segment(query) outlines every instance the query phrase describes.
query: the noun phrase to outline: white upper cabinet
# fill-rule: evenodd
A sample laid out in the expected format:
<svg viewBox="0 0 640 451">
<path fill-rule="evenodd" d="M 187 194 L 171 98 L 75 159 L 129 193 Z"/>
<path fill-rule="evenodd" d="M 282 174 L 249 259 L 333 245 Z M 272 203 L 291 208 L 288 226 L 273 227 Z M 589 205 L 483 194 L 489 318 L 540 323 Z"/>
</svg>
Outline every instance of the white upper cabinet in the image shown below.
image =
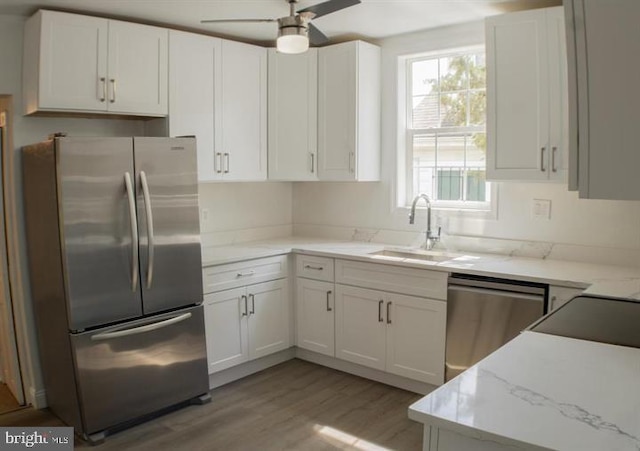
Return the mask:
<svg viewBox="0 0 640 451">
<path fill-rule="evenodd" d="M 169 136 L 196 135 L 198 151 L 198 179 L 202 182 L 225 180 L 265 180 L 267 167 L 266 138 L 266 52 L 264 48 L 223 40 L 217 38 L 172 30 L 170 34 L 169 93 Z"/>
<path fill-rule="evenodd" d="M 568 154 L 568 116 L 566 52 L 562 6 L 513 13 L 491 17 L 486 20 L 487 88 L 487 178 L 492 180 L 543 181 L 566 181 Z"/>
<path fill-rule="evenodd" d="M 27 21 L 25 28 L 23 69 L 25 114 L 40 112 L 107 113 L 153 116 L 165 116 L 167 112 L 167 77 L 168 31 L 162 28 L 73 14 L 50 11 L 39 11 Z"/>
<path fill-rule="evenodd" d="M 306 53 L 292 55 L 279 53 L 274 49 L 268 49 L 268 127 L 269 131 L 268 146 L 268 172 L 270 180 L 305 181 L 318 180 L 317 172 L 317 137 L 318 53 L 317 49 L 309 49 Z"/>
<path fill-rule="evenodd" d="M 319 48 L 318 131 L 318 166 L 320 180 L 353 181 L 376 181 L 380 179 L 380 48 L 361 41 L 354 41 L 345 43 Z"/>
<path fill-rule="evenodd" d="M 267 173 L 267 49 L 233 41 L 222 40 L 221 95 L 221 123 L 217 124 L 216 155 L 221 162 L 223 178 L 227 180 L 266 180 Z"/>
<path fill-rule="evenodd" d="M 181 136 L 192 135 L 197 137 L 198 180 L 203 182 L 221 179 L 222 170 L 220 161 L 215 159 L 215 120 L 218 116 L 216 109 L 216 99 L 220 98 L 220 83 L 215 82 L 221 78 L 215 74 L 220 67 L 217 63 L 221 56 L 221 40 L 213 37 L 171 30 L 169 36 L 169 87 L 169 136 Z"/>
<path fill-rule="evenodd" d="M 568 31 L 570 104 L 571 144 L 571 163 L 570 188 L 579 189 L 580 198 L 640 200 L 640 179 L 637 175 L 640 159 L 637 128 L 640 123 L 640 91 L 637 86 L 640 75 L 640 61 L 637 56 L 640 45 L 640 28 L 637 21 L 640 16 L 640 3 L 636 0 L 564 0 Z"/>
</svg>

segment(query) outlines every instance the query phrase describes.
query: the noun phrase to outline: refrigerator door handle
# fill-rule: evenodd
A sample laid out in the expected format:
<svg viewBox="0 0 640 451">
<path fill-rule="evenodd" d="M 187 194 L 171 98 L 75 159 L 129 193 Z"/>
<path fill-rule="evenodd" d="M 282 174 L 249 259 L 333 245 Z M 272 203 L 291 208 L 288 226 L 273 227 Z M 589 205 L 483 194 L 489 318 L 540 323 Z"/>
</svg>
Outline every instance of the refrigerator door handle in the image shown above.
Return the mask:
<svg viewBox="0 0 640 451">
<path fill-rule="evenodd" d="M 138 279 L 139 275 L 138 256 L 139 243 L 138 243 L 137 220 L 135 201 L 131 176 L 130 172 L 125 172 L 124 177 L 125 185 L 128 199 L 129 207 L 130 222 L 132 246 L 131 265 L 132 265 L 131 284 L 132 291 L 135 292 L 137 288 Z"/>
<path fill-rule="evenodd" d="M 148 258 L 147 279 L 146 288 L 151 289 L 153 279 L 154 259 L 154 248 L 155 246 L 153 220 L 150 195 L 145 171 L 140 171 L 140 176 L 144 200 L 147 223 L 148 245 Z"/>
<path fill-rule="evenodd" d="M 93 335 L 91 338 L 92 341 L 96 341 L 135 335 L 160 329 L 183 321 L 189 319 L 193 314 L 189 312 L 164 320 L 154 323 L 129 329 L 120 330 L 113 332 L 109 332 Z"/>
</svg>

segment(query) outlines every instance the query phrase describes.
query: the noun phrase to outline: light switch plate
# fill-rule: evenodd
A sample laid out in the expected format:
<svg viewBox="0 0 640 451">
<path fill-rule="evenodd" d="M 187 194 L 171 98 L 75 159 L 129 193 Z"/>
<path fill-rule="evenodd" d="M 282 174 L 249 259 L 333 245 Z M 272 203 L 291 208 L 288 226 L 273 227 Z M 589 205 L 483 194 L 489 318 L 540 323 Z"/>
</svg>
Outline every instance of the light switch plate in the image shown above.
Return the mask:
<svg viewBox="0 0 640 451">
<path fill-rule="evenodd" d="M 545 199 L 533 199 L 532 208 L 532 216 L 534 219 L 549 220 L 551 211 L 551 200 Z"/>
</svg>

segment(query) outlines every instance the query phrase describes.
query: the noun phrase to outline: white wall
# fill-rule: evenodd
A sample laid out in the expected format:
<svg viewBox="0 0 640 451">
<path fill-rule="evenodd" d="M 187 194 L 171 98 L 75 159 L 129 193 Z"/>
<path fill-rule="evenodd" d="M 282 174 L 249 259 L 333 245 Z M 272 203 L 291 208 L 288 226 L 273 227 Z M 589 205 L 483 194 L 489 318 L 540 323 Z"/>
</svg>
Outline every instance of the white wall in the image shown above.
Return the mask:
<svg viewBox="0 0 640 451">
<path fill-rule="evenodd" d="M 292 234 L 292 184 L 285 182 L 276 182 L 234 183 L 233 182 L 199 184 L 201 219 L 201 229 L 203 245 L 220 245 L 243 242 L 276 237 L 288 236 Z"/>
<path fill-rule="evenodd" d="M 416 226 L 408 225 L 407 209 L 395 209 L 395 191 L 397 123 L 397 84 L 396 70 L 398 56 L 447 48 L 476 45 L 484 43 L 484 27 L 482 21 L 400 36 L 381 41 L 382 51 L 383 118 L 382 123 L 382 181 L 377 183 L 295 183 L 293 192 L 294 230 L 320 230 L 317 226 L 414 231 L 425 230 L 424 213 L 419 213 Z M 451 235 L 477 236 L 507 239 L 632 249 L 640 250 L 640 202 L 580 200 L 575 193 L 568 192 L 565 186 L 558 184 L 514 183 L 499 183 L 498 219 L 476 219 L 458 216 L 442 219 L 443 231 Z M 551 219 L 547 221 L 535 220 L 530 216 L 532 199 L 548 199 L 552 201 Z"/>
</svg>

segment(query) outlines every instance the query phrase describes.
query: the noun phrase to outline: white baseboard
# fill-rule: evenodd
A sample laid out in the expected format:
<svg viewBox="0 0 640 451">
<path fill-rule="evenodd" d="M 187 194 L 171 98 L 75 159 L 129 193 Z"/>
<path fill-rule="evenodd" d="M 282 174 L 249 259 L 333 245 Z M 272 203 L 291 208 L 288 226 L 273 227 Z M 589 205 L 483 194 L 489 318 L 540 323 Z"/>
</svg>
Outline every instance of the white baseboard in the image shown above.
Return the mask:
<svg viewBox="0 0 640 451">
<path fill-rule="evenodd" d="M 295 349 L 293 347 L 282 351 L 223 370 L 209 375 L 209 383 L 210 389 L 213 389 L 255 373 L 284 362 L 295 358 Z"/>
<path fill-rule="evenodd" d="M 44 389 L 37 390 L 33 387 L 29 387 L 27 391 L 27 404 L 31 404 L 35 409 L 45 409 L 48 405 L 46 397 L 46 393 Z"/>
<path fill-rule="evenodd" d="M 382 371 L 366 367 L 336 358 L 327 356 L 296 347 L 296 358 L 314 363 L 341 371 L 389 385 L 409 391 L 425 395 L 436 389 L 437 386 L 399 376 Z"/>
</svg>

